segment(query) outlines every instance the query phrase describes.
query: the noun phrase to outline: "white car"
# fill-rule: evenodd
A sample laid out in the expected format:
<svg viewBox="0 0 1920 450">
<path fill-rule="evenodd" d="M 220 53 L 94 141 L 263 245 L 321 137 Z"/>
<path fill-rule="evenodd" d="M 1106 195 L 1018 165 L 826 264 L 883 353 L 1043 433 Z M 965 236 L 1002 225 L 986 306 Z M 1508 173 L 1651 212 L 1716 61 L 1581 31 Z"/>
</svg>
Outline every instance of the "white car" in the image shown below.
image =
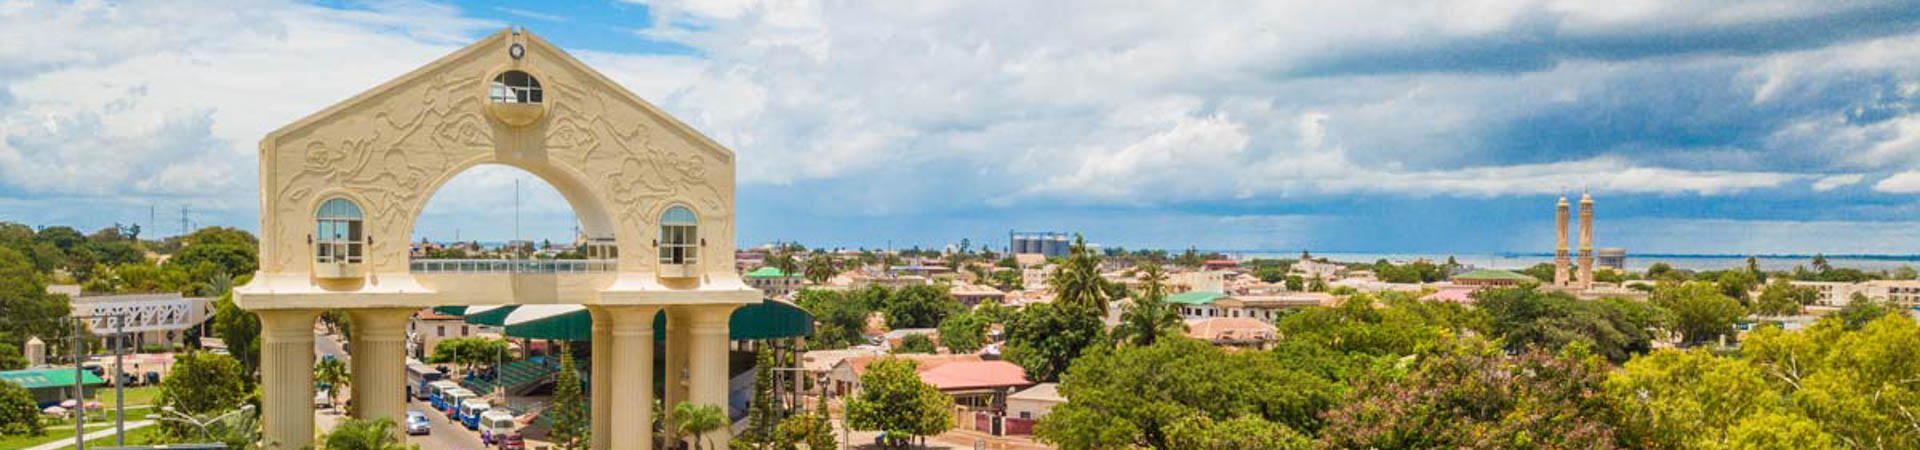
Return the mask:
<svg viewBox="0 0 1920 450">
<path fill-rule="evenodd" d="M 431 424 L 428 418 L 424 413 L 413 410 L 407 410 L 405 426 L 408 435 L 427 435 L 431 433 Z"/>
<path fill-rule="evenodd" d="M 326 408 L 331 406 L 331 399 L 325 391 L 317 391 L 313 401 L 316 408 Z"/>
</svg>

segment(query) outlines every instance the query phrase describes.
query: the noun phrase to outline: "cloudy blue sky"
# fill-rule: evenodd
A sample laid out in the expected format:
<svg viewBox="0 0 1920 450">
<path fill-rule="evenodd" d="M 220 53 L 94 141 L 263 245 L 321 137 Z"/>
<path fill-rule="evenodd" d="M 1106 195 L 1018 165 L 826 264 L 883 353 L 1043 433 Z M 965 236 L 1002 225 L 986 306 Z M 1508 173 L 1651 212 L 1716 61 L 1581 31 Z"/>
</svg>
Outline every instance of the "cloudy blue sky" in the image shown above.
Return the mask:
<svg viewBox="0 0 1920 450">
<path fill-rule="evenodd" d="M 160 219 L 150 230 L 175 234 L 182 205 L 197 225 L 257 226 L 256 144 L 265 132 L 371 87 L 507 25 L 525 25 L 739 153 L 739 226 L 742 244 L 791 239 L 814 245 L 938 245 L 963 239 L 1001 243 L 1008 228 L 1076 230 L 1110 246 L 1176 248 L 1428 252 L 1548 251 L 1552 206 L 1560 191 L 1591 190 L 1599 200 L 1599 243 L 1643 253 L 1920 253 L 1920 6 L 1901 1 L 1797 0 L 1702 1 L 1612 0 L 1348 1 L 1149 2 L 672 0 L 637 2 L 129 2 L 0 0 L 0 27 L 15 39 L 0 55 L 0 220 L 93 227 Z M 415 237 L 497 240 L 513 237 L 512 185 L 524 179 L 521 236 L 566 239 L 573 216 L 553 190 L 515 169 L 482 167 L 463 175 L 436 196 Z"/>
</svg>

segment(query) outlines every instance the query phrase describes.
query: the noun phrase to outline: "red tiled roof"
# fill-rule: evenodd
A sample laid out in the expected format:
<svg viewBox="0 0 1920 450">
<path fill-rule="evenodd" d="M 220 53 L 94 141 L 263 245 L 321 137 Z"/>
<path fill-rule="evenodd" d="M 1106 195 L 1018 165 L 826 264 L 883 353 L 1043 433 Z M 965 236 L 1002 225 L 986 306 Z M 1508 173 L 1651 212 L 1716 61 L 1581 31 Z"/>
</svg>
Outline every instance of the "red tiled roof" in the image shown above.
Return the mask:
<svg viewBox="0 0 1920 450">
<path fill-rule="evenodd" d="M 952 362 L 919 372 L 923 381 L 945 391 L 1000 387 L 1028 386 L 1034 383 L 1025 377 L 1024 369 L 1017 365 L 1003 360 Z"/>
</svg>

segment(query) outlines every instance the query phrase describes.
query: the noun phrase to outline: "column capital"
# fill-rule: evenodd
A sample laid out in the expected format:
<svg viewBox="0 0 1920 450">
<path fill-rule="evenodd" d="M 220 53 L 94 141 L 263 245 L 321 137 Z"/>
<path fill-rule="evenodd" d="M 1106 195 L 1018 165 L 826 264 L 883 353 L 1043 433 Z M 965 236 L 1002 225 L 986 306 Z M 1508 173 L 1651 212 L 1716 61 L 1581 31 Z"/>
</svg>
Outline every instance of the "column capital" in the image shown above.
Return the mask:
<svg viewBox="0 0 1920 450">
<path fill-rule="evenodd" d="M 646 305 L 634 305 L 632 306 L 599 306 L 592 310 L 597 325 L 601 324 L 601 316 L 607 317 L 605 324 L 611 326 L 611 331 L 614 336 L 639 335 L 652 336 L 655 316 L 662 309 L 658 306 Z"/>
<path fill-rule="evenodd" d="M 354 332 L 356 340 L 379 341 L 405 341 L 406 325 L 417 309 L 411 308 L 370 308 L 368 309 L 351 309 L 347 312 L 355 327 Z"/>
<path fill-rule="evenodd" d="M 263 342 L 298 341 L 302 340 L 311 341 L 313 337 L 313 327 L 322 311 L 319 310 L 297 309 L 252 311 L 261 319 L 261 331 L 260 336 Z"/>
</svg>

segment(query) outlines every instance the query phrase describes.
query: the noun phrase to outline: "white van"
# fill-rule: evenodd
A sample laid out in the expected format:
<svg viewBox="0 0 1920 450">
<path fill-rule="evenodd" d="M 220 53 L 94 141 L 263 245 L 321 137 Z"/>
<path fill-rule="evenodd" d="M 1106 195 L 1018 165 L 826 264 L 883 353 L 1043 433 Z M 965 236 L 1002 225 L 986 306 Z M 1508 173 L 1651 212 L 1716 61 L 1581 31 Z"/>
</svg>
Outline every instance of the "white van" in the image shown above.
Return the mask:
<svg viewBox="0 0 1920 450">
<path fill-rule="evenodd" d="M 479 420 L 482 442 L 488 445 L 497 444 L 497 440 L 515 433 L 516 422 L 514 416 L 510 413 L 498 410 L 489 410 L 479 415 Z"/>
</svg>

